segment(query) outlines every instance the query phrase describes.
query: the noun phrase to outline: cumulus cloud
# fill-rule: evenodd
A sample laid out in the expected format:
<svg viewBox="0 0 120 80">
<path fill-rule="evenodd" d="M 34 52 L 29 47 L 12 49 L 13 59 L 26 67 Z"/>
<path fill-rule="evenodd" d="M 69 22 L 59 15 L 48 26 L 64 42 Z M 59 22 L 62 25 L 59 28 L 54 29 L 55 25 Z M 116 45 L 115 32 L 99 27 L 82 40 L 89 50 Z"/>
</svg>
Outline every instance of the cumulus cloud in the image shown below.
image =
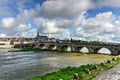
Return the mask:
<svg viewBox="0 0 120 80">
<path fill-rule="evenodd" d="M 43 3 L 43 4 L 39 9 L 40 12 L 38 13 L 38 17 L 39 15 L 50 18 L 54 18 L 57 17 L 57 18 L 59 17 L 62 18 L 60 17 L 65 18 L 72 18 L 78 15 L 83 12 L 84 12 L 93 7 L 93 5 L 91 1 L 89 0 L 76 0 L 78 1 L 72 0 L 49 0 Z"/>
<path fill-rule="evenodd" d="M 3 37 L 7 37 L 7 35 L 3 33 L 0 33 L 0 36 Z"/>
<path fill-rule="evenodd" d="M 95 5 L 98 7 L 105 7 L 103 6 L 109 7 L 107 6 L 111 7 L 114 7 L 119 8 L 120 6 L 120 0 L 96 0 L 95 3 L 96 1 Z"/>
<path fill-rule="evenodd" d="M 0 16 L 4 17 L 9 16 L 7 17 L 12 16 L 12 13 L 10 13 L 10 9 L 11 8 L 7 7 L 0 6 Z"/>
<path fill-rule="evenodd" d="M 120 22 L 118 16 L 117 16 L 110 11 L 108 12 L 99 13 L 94 17 L 86 18 L 87 9 L 88 10 L 94 8 L 96 7 L 94 6 L 100 7 L 98 8 L 105 6 L 114 7 L 118 8 L 119 6 L 119 0 L 114 1 L 112 0 L 98 0 L 94 2 L 95 1 L 89 0 L 49 0 L 45 1 L 42 5 L 34 5 L 34 8 L 31 8 L 30 5 L 32 3 L 32 0 L 30 0 L 30 1 L 30 4 L 27 3 L 29 0 L 22 0 L 19 4 L 19 1 L 17 0 L 12 0 L 18 6 L 19 14 L 17 14 L 14 18 L 13 16 L 5 17 L 1 19 L 0 32 L 1 33 L 0 36 L 14 36 L 14 35 L 26 37 L 35 37 L 37 31 L 40 32 L 41 35 L 46 35 L 50 37 L 52 37 L 64 39 L 70 39 L 70 38 L 86 40 L 94 40 L 98 39 L 102 41 L 119 41 L 120 30 L 119 25 L 120 27 Z M 0 2 L 2 3 L 5 1 L 3 0 Z M 24 4 L 28 4 L 28 6 L 26 5 Z M 9 0 L 5 0 L 7 1 Z"/>
<path fill-rule="evenodd" d="M 98 39 L 102 41 L 114 41 L 115 37 L 116 36 L 120 34 L 119 31 L 120 29 L 118 24 L 119 24 L 118 20 L 116 25 L 116 16 L 111 12 L 104 12 L 106 13 L 101 13 L 97 14 L 94 18 L 90 18 L 81 20 L 80 24 L 77 29 L 76 33 L 73 35 L 76 36 L 79 38 L 81 38 L 87 40 L 96 40 Z"/>
<path fill-rule="evenodd" d="M 15 19 L 11 17 L 6 17 L 8 18 L 4 18 L 0 21 L 2 21 L 3 26 L 7 28 L 12 27 L 12 25 Z"/>
<path fill-rule="evenodd" d="M 59 36 L 59 39 L 62 34 L 63 35 L 68 34 L 66 36 L 70 36 L 68 35 L 70 32 L 68 32 L 68 28 L 65 29 L 65 27 L 61 27 L 60 21 L 55 19 L 51 20 L 42 18 L 35 18 L 34 20 L 36 24 L 38 27 L 37 29 L 40 34 L 43 35 L 49 35 L 49 37 L 57 37 L 58 38 Z M 63 38 L 65 36 L 62 37 L 60 38 Z M 58 24 L 58 22 L 59 22 L 59 23 Z M 62 22 L 61 21 L 61 23 L 62 23 Z M 59 26 L 59 24 L 60 24 L 60 25 Z M 67 37 L 67 38 L 68 38 L 69 37 Z"/>
<path fill-rule="evenodd" d="M 30 29 L 30 30 L 22 32 L 22 33 L 16 35 L 19 37 L 33 37 L 33 39 L 36 35 L 37 30 L 35 29 Z"/>
<path fill-rule="evenodd" d="M 120 33 L 120 29 L 119 27 L 120 23 L 118 19 L 117 21 L 117 16 L 115 15 L 111 12 L 103 12 L 105 13 L 100 13 L 95 16 L 96 17 L 89 18 L 85 18 L 87 17 L 83 14 L 78 15 L 80 16 L 73 18 L 75 19 L 51 19 L 39 18 L 35 18 L 35 22 L 39 27 L 38 26 L 38 31 L 42 34 L 49 34 L 51 36 L 58 37 L 58 36 L 62 38 L 66 38 L 70 39 L 71 37 L 75 39 L 90 40 L 96 40 L 98 39 L 102 41 L 111 41 L 118 40 L 116 36 L 118 36 Z M 73 29 L 76 31 L 71 30 L 74 32 L 70 32 L 71 29 Z"/>
<path fill-rule="evenodd" d="M 35 11 L 32 7 L 34 6 L 30 7 L 30 3 L 34 2 L 31 0 L 20 0 L 22 1 L 16 0 L 10 0 L 12 1 L 6 0 L 0 0 L 0 31 L 1 35 L 0 37 L 4 36 L 3 35 L 3 34 L 9 37 L 12 36 L 13 38 L 16 34 L 17 35 L 21 36 L 23 32 L 28 32 L 27 34 L 34 34 L 36 33 L 34 29 L 34 31 L 30 31 L 32 30 L 33 30 L 31 25 L 30 25 L 32 21 L 35 14 Z M 33 35 L 30 37 L 34 37 L 34 35 Z M 30 32 L 29 31 L 31 32 L 32 33 L 28 33 Z"/>
</svg>

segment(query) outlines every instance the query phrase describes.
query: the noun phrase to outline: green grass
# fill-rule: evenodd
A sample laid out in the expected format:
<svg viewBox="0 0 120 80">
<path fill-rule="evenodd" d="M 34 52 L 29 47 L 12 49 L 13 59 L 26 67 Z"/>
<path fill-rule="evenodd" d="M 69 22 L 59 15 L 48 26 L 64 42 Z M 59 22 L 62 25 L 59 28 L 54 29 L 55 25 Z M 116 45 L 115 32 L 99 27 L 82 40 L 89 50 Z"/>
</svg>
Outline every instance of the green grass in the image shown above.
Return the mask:
<svg viewBox="0 0 120 80">
<path fill-rule="evenodd" d="M 79 67 L 69 67 L 61 69 L 59 71 L 51 73 L 49 73 L 41 77 L 30 78 L 24 79 L 27 80 L 57 80 L 61 79 L 65 80 L 69 80 L 73 79 L 73 74 L 76 73 L 77 73 L 82 76 L 79 80 L 91 80 L 96 76 L 102 71 L 108 70 L 109 69 L 113 67 L 119 63 L 120 63 L 120 58 L 117 58 L 116 60 L 111 63 L 109 63 L 105 62 L 104 65 L 98 64 L 91 64 L 83 65 Z M 91 72 L 91 74 L 87 74 L 85 73 L 85 69 L 89 69 Z M 97 65 L 99 68 L 99 70 L 96 70 L 94 69 L 94 65 Z"/>
</svg>

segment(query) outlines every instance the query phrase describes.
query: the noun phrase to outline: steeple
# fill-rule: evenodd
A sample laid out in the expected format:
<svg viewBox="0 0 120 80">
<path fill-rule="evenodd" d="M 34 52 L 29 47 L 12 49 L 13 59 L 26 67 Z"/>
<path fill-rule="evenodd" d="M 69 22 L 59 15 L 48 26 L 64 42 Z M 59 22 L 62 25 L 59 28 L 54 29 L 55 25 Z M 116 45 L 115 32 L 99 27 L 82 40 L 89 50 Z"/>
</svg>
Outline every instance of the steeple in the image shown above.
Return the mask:
<svg viewBox="0 0 120 80">
<path fill-rule="evenodd" d="M 38 31 L 36 37 L 39 37 L 39 33 Z"/>
</svg>

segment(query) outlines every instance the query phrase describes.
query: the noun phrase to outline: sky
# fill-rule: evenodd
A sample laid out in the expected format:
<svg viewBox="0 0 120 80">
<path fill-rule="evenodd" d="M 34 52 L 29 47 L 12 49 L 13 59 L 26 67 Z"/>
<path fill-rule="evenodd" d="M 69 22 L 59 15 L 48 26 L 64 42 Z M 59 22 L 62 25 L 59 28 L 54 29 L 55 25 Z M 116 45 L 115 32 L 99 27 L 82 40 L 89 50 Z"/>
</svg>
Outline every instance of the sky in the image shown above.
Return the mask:
<svg viewBox="0 0 120 80">
<path fill-rule="evenodd" d="M 71 39 L 69 38 L 84 40 L 91 41 L 100 40 L 98 41 L 111 42 L 120 42 L 120 0 L 0 0 L 0 37 L 16 37 L 14 36 L 21 37 L 35 37 L 37 32 L 41 33 L 39 34 L 41 35 L 45 35 L 51 37 L 62 39 Z"/>
</svg>

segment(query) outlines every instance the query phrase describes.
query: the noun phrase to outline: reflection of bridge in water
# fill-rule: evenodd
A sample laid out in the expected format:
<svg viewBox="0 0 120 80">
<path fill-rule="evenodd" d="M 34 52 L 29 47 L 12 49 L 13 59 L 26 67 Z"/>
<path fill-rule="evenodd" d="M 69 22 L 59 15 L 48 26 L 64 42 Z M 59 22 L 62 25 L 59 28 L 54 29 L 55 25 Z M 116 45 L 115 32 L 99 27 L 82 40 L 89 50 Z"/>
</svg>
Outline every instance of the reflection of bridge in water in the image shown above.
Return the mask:
<svg viewBox="0 0 120 80">
<path fill-rule="evenodd" d="M 15 44 L 14 47 L 17 48 L 36 48 L 50 50 L 63 51 L 67 51 L 69 47 L 71 50 L 71 52 L 80 52 L 82 48 L 86 47 L 90 53 L 98 53 L 99 50 L 103 48 L 107 48 L 111 53 L 111 54 L 115 55 L 119 55 L 120 53 L 120 45 L 106 44 L 82 44 L 76 43 L 78 44 L 74 43 L 64 43 L 50 42 L 37 42 L 35 43 L 20 44 Z"/>
</svg>

